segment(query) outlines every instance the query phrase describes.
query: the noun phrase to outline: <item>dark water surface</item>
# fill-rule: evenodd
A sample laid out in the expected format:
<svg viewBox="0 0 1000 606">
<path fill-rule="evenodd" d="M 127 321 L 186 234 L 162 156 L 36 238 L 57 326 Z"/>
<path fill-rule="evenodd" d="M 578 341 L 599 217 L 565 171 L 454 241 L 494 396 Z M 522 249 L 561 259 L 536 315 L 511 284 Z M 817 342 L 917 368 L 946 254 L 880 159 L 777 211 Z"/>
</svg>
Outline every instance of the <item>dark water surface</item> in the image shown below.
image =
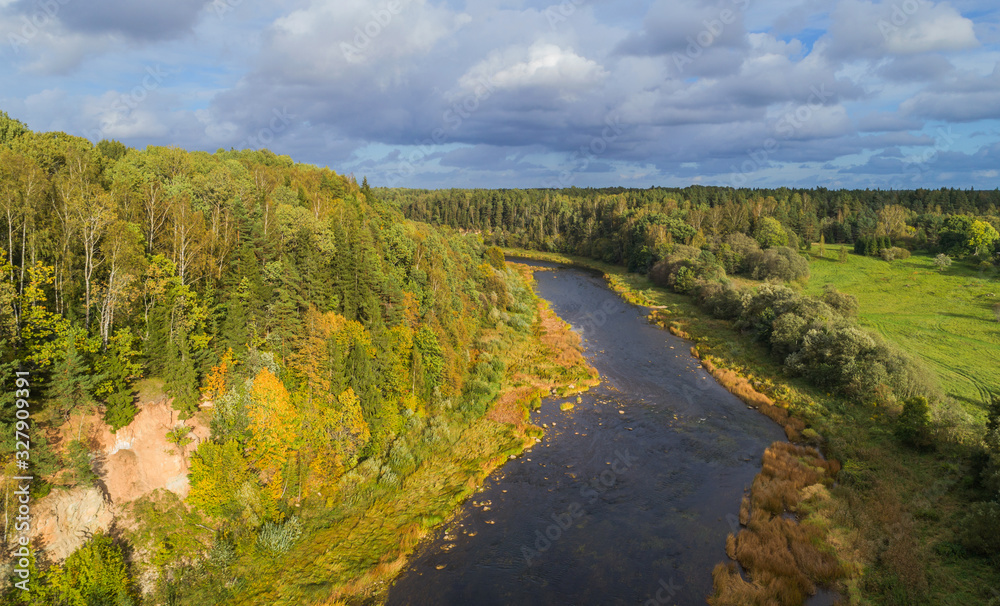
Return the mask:
<svg viewBox="0 0 1000 606">
<path fill-rule="evenodd" d="M 711 569 L 725 559 L 725 537 L 735 526 L 741 497 L 759 469 L 761 453 L 775 440 L 785 439 L 781 428 L 720 387 L 689 353 L 690 344 L 646 322 L 644 309 L 625 303 L 608 288 L 601 277 L 573 267 L 535 273 L 538 294 L 583 337 L 586 357 L 601 374 L 602 385 L 577 398 L 547 398 L 531 419 L 547 429 L 541 442 L 497 470 L 451 521 L 423 542 L 389 593 L 389 605 L 629 605 L 652 604 L 703 605 L 711 590 Z M 560 402 L 574 402 L 574 410 L 560 411 Z"/>
</svg>

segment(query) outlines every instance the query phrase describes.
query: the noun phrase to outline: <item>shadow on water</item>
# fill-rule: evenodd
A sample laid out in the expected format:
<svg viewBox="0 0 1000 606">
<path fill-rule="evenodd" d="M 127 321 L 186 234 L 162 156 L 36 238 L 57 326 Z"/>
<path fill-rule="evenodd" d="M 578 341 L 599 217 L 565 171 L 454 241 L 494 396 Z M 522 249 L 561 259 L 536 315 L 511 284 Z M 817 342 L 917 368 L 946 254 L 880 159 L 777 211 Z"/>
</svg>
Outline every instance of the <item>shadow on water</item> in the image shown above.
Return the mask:
<svg viewBox="0 0 1000 606">
<path fill-rule="evenodd" d="M 536 272 L 537 293 L 584 338 L 585 354 L 601 374 L 602 384 L 584 395 L 571 411 L 561 411 L 559 405 L 567 399 L 547 398 L 531 420 L 547 428 L 543 441 L 497 470 L 449 523 L 423 542 L 388 594 L 389 605 L 428 605 L 703 604 L 711 589 L 711 569 L 725 558 L 725 536 L 736 528 L 740 499 L 758 471 L 761 453 L 774 441 L 785 439 L 780 428 L 720 387 L 689 353 L 690 344 L 647 323 L 644 309 L 626 303 L 608 289 L 600 275 L 573 268 Z"/>
</svg>

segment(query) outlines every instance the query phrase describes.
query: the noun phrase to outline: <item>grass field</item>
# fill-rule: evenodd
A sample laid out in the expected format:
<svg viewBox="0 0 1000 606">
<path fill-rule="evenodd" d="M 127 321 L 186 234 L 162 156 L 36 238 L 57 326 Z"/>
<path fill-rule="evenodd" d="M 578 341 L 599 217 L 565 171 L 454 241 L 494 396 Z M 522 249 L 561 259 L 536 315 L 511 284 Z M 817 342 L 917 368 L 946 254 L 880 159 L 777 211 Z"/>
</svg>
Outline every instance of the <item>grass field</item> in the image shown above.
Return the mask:
<svg viewBox="0 0 1000 606">
<path fill-rule="evenodd" d="M 822 259 L 818 253 L 818 245 L 814 245 L 810 259 L 811 276 L 805 289 L 808 294 L 820 295 L 825 284 L 832 284 L 839 290 L 858 297 L 860 323 L 880 333 L 909 352 L 925 360 L 937 374 L 946 393 L 964 404 L 969 413 L 980 416 L 989 390 L 1000 390 L 1000 322 L 994 312 L 994 306 L 1000 303 L 1000 278 L 996 271 L 982 272 L 961 261 L 942 271 L 936 269 L 931 256 L 915 255 L 908 259 L 887 262 L 880 259 L 849 254 L 846 263 L 838 262 L 839 245 L 828 245 Z"/>
</svg>

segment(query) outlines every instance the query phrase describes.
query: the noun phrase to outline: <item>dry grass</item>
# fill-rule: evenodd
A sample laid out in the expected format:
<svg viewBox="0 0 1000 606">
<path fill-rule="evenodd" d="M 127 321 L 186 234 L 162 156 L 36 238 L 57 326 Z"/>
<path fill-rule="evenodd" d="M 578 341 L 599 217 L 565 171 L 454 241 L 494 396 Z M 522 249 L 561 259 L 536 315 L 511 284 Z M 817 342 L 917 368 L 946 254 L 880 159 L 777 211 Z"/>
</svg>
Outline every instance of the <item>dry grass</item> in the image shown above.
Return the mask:
<svg viewBox="0 0 1000 606">
<path fill-rule="evenodd" d="M 801 432 L 807 427 L 802 420 L 789 414 L 788 410 L 778 405 L 770 397 L 757 391 L 753 386 L 750 381 L 735 371 L 717 367 L 709 355 L 700 361 L 703 367 L 724 387 L 747 404 L 755 408 L 782 426 L 789 440 L 794 442 L 802 439 Z"/>
<path fill-rule="evenodd" d="M 556 315 L 540 297 L 536 302 L 536 322 L 533 328 L 533 339 L 526 341 L 520 351 L 509 352 L 512 362 L 508 369 L 509 378 L 500 397 L 489 409 L 486 417 L 497 422 L 513 425 L 520 430 L 527 426 L 532 402 L 557 391 L 562 395 L 582 392 L 600 383 L 598 373 L 583 356 L 580 336 L 571 330 L 570 326 Z M 509 267 L 518 271 L 526 282 L 533 283 L 532 268 L 521 264 L 509 263 Z"/>
<path fill-rule="evenodd" d="M 740 511 L 740 521 L 747 527 L 735 536 L 727 537 L 726 552 L 748 572 L 751 581 L 745 580 L 734 565 L 718 565 L 714 571 L 714 594 L 709 601 L 713 606 L 759 604 L 763 605 L 796 606 L 802 604 L 807 596 L 815 593 L 817 584 L 830 584 L 845 576 L 844 568 L 826 541 L 826 525 L 821 517 L 811 517 L 801 523 L 789 516 L 787 512 L 796 512 L 807 497 L 812 501 L 823 502 L 825 491 L 819 490 L 823 484 L 830 482 L 840 467 L 836 461 L 827 461 L 813 448 L 779 442 L 772 445 L 764 454 L 762 470 L 755 479 L 749 500 L 744 498 Z"/>
</svg>

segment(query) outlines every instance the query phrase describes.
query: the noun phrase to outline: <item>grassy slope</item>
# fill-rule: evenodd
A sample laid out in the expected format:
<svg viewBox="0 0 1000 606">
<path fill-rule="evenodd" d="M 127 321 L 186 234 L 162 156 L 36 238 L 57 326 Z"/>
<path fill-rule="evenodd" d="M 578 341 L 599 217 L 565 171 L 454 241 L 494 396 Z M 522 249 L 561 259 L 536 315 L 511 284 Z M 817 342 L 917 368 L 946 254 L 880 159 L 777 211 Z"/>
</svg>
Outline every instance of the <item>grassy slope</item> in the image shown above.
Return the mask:
<svg viewBox="0 0 1000 606">
<path fill-rule="evenodd" d="M 824 284 L 832 284 L 839 290 L 856 296 L 859 301 L 859 319 L 861 324 L 882 334 L 908 351 L 926 360 L 937 374 L 946 393 L 966 405 L 967 411 L 981 418 L 987 389 L 997 389 L 1000 384 L 1000 324 L 994 314 L 993 306 L 1000 302 L 1000 284 L 994 275 L 985 274 L 960 262 L 943 271 L 936 270 L 931 256 L 921 255 L 888 263 L 880 259 L 849 254 L 846 264 L 837 262 L 839 245 L 827 246 L 824 258 L 818 255 L 818 245 L 814 245 L 810 268 L 811 276 L 806 293 L 820 295 Z"/>
<path fill-rule="evenodd" d="M 916 453 L 900 446 L 892 433 L 892 411 L 857 406 L 813 388 L 800 379 L 789 378 L 761 344 L 733 330 L 729 322 L 713 319 L 695 305 L 692 298 L 657 287 L 645 276 L 627 273 L 624 268 L 579 257 L 508 249 L 509 254 L 582 265 L 604 271 L 613 287 L 629 300 L 646 305 L 664 306 L 677 323 L 692 336 L 703 356 L 707 354 L 750 378 L 754 387 L 769 395 L 781 394 L 791 410 L 825 438 L 823 448 L 827 455 L 842 460 L 844 468 L 832 493 L 835 512 L 829 521 L 834 542 L 845 564 L 863 563 L 843 589 L 851 604 L 963 606 L 984 603 L 1000 589 L 1000 574 L 984 559 L 960 557 L 949 551 L 969 502 L 977 497 L 968 487 L 968 469 L 963 462 L 966 452 L 946 447 L 932 453 Z M 820 277 L 811 278 L 809 292 L 823 287 Z M 859 265 L 877 261 L 851 257 Z M 992 360 L 1000 346 L 993 344 Z"/>
</svg>

